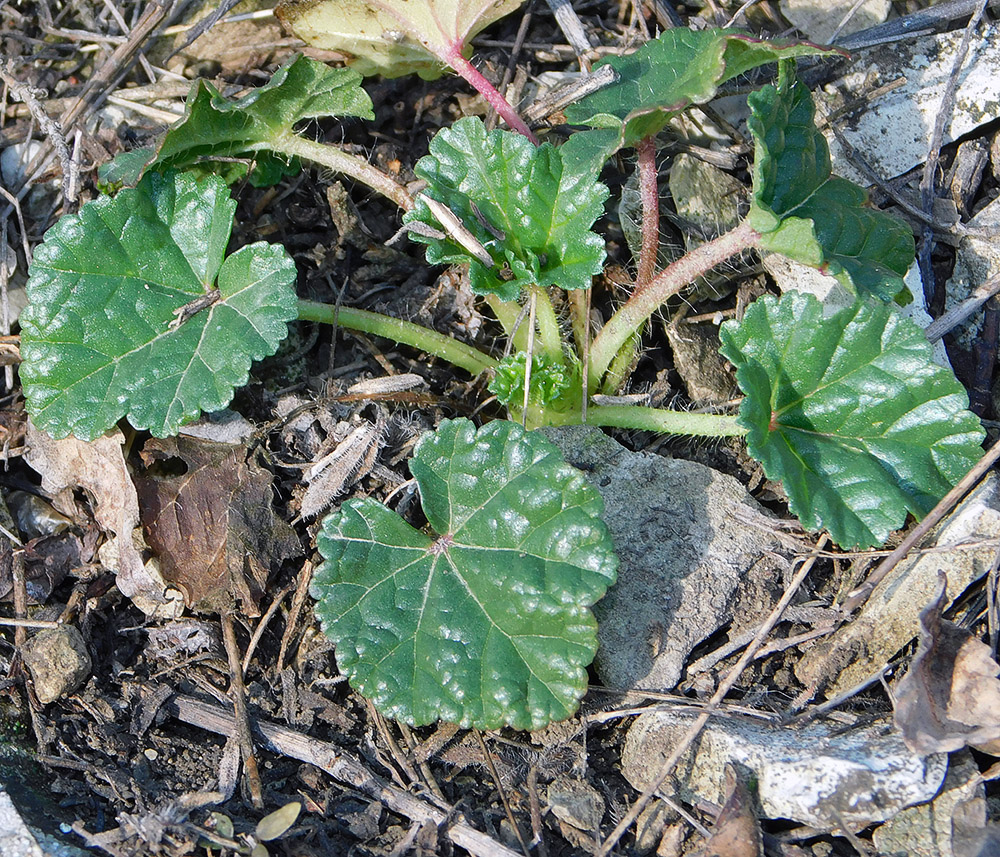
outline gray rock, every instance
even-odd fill
[[[694,403],[716,405],[731,399],[737,390],[735,375],[730,364],[719,353],[720,342],[718,326],[711,324],[689,324],[681,322],[677,324],[668,324],[665,329],[673,356],[675,368],[682,378],[689,397]]]
[[[678,217],[689,227],[683,230],[685,247],[689,251],[736,226],[740,220],[742,210],[746,210],[746,187],[730,174],[705,161],[686,154],[679,154],[672,161],[668,183]],[[693,301],[722,299],[733,292],[735,287],[731,274],[720,270],[699,278],[693,285],[691,293]],[[702,237],[696,237],[696,232],[700,232]]]
[[[656,849],[669,822],[676,820],[678,814],[662,800],[654,800],[639,816],[636,821],[635,848],[640,855],[645,855]]]
[[[987,820],[985,789],[977,767],[969,751],[954,754],[944,785],[931,802],[901,810],[874,832],[873,838],[879,853],[890,854],[898,853],[913,857],[955,857],[953,842],[956,812],[961,812],[964,821],[971,821],[979,828],[985,827]]]
[[[630,451],[594,427],[574,426],[543,430],[560,447],[568,462],[582,469],[606,502],[604,517],[613,537],[620,560],[618,582],[594,608],[599,624],[599,649],[594,663],[602,682],[611,688],[667,691],[677,685],[687,656],[696,645],[733,619],[733,607],[752,568],[773,567],[769,557],[778,545],[762,527],[747,525],[746,519],[767,522],[761,509],[736,479],[696,463]]]
[[[6,857],[43,857],[43,853],[38,843],[22,819],[7,793],[0,788],[0,853]]]
[[[857,829],[895,816],[902,808],[931,800],[941,786],[947,770],[947,755],[941,754],[924,757],[909,752],[897,730],[889,724],[834,735],[821,723],[799,729],[775,726],[742,717],[716,717],[710,720],[696,744],[698,755],[685,754],[676,770],[678,796],[692,804],[700,798],[720,804],[724,801],[724,772],[727,762],[749,768],[757,782],[761,808],[766,818],[786,818],[827,830],[847,824]],[[698,713],[656,712],[640,716],[629,730],[622,756],[622,773],[636,789],[642,790],[650,783]]]
[[[594,788],[584,781],[565,775],[558,775],[547,788],[547,798],[549,807],[556,818],[580,830],[590,832],[598,831],[605,809],[604,799]]]
[[[45,705],[77,689],[91,673],[92,663],[81,633],[73,625],[41,631],[29,639],[22,649],[22,657],[33,678],[35,692],[40,702]]]
[[[968,235],[962,238],[956,251],[956,259],[953,274],[946,285],[945,298],[945,310],[952,310],[970,296],[977,287],[1000,272],[1000,252],[995,242]],[[980,235],[994,233],[1000,226],[1000,203],[995,199],[970,219],[968,226]],[[972,350],[982,333],[983,313],[978,311],[968,320],[957,327],[953,333],[958,343],[967,350]]]
[[[50,790],[52,779],[51,771],[42,767],[27,749],[15,738],[8,736],[8,740],[0,741],[0,857],[87,857],[87,852],[61,837],[60,822],[73,820],[70,811],[59,806]],[[5,726],[9,729],[12,725],[16,737],[19,722],[16,718]]]

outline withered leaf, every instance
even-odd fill
[[[762,837],[759,824],[748,789],[734,766],[727,763],[725,770],[725,785],[727,797],[708,839],[696,853],[702,857],[760,857],[763,853]]]
[[[247,458],[246,446],[217,443],[182,436],[174,438],[148,440],[141,453],[147,469],[135,479],[141,503],[141,518],[150,545],[160,558],[164,577],[183,592],[187,605],[201,611],[216,612],[231,611],[239,601],[245,615],[257,616],[267,578],[285,559],[301,554],[301,546],[292,528],[275,514],[272,505],[271,474]]]
[[[88,443],[70,436],[57,441],[28,421],[25,460],[42,476],[42,488],[53,497],[53,506],[70,514],[73,508],[72,489],[80,487],[90,498],[95,520],[104,530],[113,534],[110,550],[102,550],[102,559],[116,574],[116,583],[119,590],[147,614],[159,614],[161,606],[169,613],[169,605],[164,595],[165,584],[152,567],[145,565],[133,534],[139,523],[139,510],[136,492],[126,466],[122,449],[123,435],[118,429]]]
[[[943,607],[946,602],[946,575],[941,571],[938,594],[920,614],[921,628],[918,650],[909,671],[898,683],[895,694],[895,720],[908,747],[914,752],[924,754],[952,752],[968,745],[993,754],[1000,753],[1000,667],[993,658],[989,647],[960,627],[942,618]]]

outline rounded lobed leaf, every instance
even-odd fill
[[[534,145],[520,134],[499,130],[487,132],[481,120],[469,116],[440,131],[429,144],[430,153],[419,160],[414,172],[429,183],[425,193],[449,209],[494,263],[490,268],[471,254],[453,234],[440,239],[427,232],[410,231],[412,240],[428,245],[427,260],[434,264],[458,264],[469,262],[472,290],[478,294],[494,294],[505,300],[515,300],[526,285],[558,286],[564,289],[589,288],[593,276],[601,272],[605,256],[604,240],[589,228],[602,212],[608,189],[596,180],[594,165],[585,158],[574,156],[569,163],[564,161],[560,150],[550,144]],[[447,227],[419,196],[416,207],[402,218],[406,224],[419,221],[437,232]]]
[[[705,103],[713,98],[721,84],[753,68],[784,58],[838,52],[834,49],[799,41],[767,41],[755,38],[737,30],[716,28],[697,31],[684,28],[664,30],[658,38],[648,41],[632,54],[606,59],[594,67],[610,65],[618,75],[615,82],[567,106],[564,112],[569,123],[620,129],[619,147],[629,147],[661,130],[671,118],[693,104]]]
[[[58,438],[71,433],[84,440],[100,436],[125,415],[135,427],[163,436],[175,433],[183,423],[228,404],[235,388],[246,383],[252,361],[274,353],[297,314],[294,263],[283,248],[258,242],[224,258],[236,205],[219,177],[196,181],[191,175],[150,173],[135,188],[85,204],[78,214],[61,218],[37,248],[26,289],[30,303],[21,316],[22,363],[20,373],[29,412],[36,425]]]
[[[752,227],[761,233],[760,246],[810,266],[826,270],[854,292],[890,300],[904,288],[903,278],[914,258],[914,240],[909,226],[897,216],[868,207],[868,191],[832,173],[828,144],[814,122],[814,107],[810,90],[795,80],[788,66],[783,65],[777,86],[766,86],[748,97],[751,114],[747,123],[755,142],[752,204],[748,219]]]
[[[338,663],[353,685],[386,715],[414,725],[443,720],[469,727],[534,729],[574,714],[587,685],[585,668],[596,653],[596,623],[589,609],[615,580],[617,564],[609,534],[600,516],[603,506],[599,496],[546,438],[500,420],[478,430],[469,420],[446,421],[418,443],[411,466],[434,537],[418,532],[385,507],[369,499],[353,500],[325,519],[317,541],[324,559],[311,588],[324,630],[336,643]]]
[[[285,174],[296,174],[298,162],[279,153],[283,137],[291,133],[297,123],[314,118],[355,116],[369,119],[374,118],[371,100],[361,86],[361,75],[352,69],[335,69],[315,60],[298,55],[278,68],[267,83],[236,99],[225,98],[211,83],[202,80],[193,85],[186,101],[184,117],[166,133],[156,157],[156,169],[197,169],[204,173],[213,171],[223,175],[231,183],[243,177],[249,168],[248,164],[234,163],[232,159],[252,159],[251,181],[259,187],[275,183]]]
[[[740,408],[740,422],[748,429],[747,450],[761,462],[768,478],[782,481],[793,513],[810,529],[828,529],[835,543],[856,548],[883,544],[891,531],[903,525],[908,512],[923,517],[981,456],[984,433],[976,416],[968,410],[968,395],[950,371],[933,362],[932,349],[921,329],[883,303],[860,301],[825,318],[821,304],[812,296],[791,291],[778,300],[768,296],[753,303],[740,323],[726,322],[721,328],[722,354],[737,367],[737,380],[746,397]]]

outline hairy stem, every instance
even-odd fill
[[[531,290],[536,296],[536,315],[539,338],[543,352],[551,359],[557,363],[564,363],[561,330],[551,300],[546,290],[537,286],[532,286]]]
[[[602,379],[611,363],[625,344],[641,327],[643,323],[671,297],[719,264],[746,249],[756,246],[760,235],[745,221],[732,230],[696,248],[671,264],[645,285],[640,285],[624,305],[620,307],[596,337],[591,345],[589,370],[593,378]]]
[[[434,355],[468,372],[474,376],[496,367],[497,363],[493,358],[473,347],[445,335],[416,324],[365,310],[345,307],[338,308],[331,304],[302,300],[298,304],[298,319],[319,322],[384,337]]]
[[[738,437],[747,435],[747,430],[738,424],[738,416],[732,415],[690,413],[632,405],[592,405],[588,409],[587,424],[680,435],[708,437]],[[581,422],[579,413],[548,413],[544,414],[547,423],[556,425],[575,424]]]
[[[414,199],[407,189],[364,159],[345,152],[332,145],[314,142],[289,132],[268,145],[273,151],[296,156],[315,163],[352,178],[367,186],[391,200],[406,212],[414,207]]]
[[[656,163],[656,145],[653,137],[646,137],[639,141],[636,147],[638,158],[637,167],[641,206],[641,247],[638,262],[636,285],[641,288],[654,278],[659,248],[659,192]]]
[[[457,48],[452,48],[447,51],[446,59],[449,65],[484,97],[487,102],[508,125],[511,129],[523,135],[534,144],[538,146],[538,139],[501,93],[465,58]]]
[[[525,309],[515,301],[503,301],[498,296],[488,293],[485,297],[486,302],[496,317],[509,341],[512,348],[518,351],[525,351],[527,347],[527,326],[519,322]]]
[[[570,313],[570,318],[573,336],[578,352],[582,360],[586,361],[586,355],[589,350],[589,340],[588,336],[590,325],[588,301],[589,289],[574,289],[566,292]]]
[[[632,373],[638,361],[638,353],[641,342],[641,329],[632,335],[612,361],[601,383],[600,388],[603,393],[612,395],[616,394],[621,390]]]

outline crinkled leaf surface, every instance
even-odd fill
[[[416,725],[442,720],[489,730],[505,725],[531,730],[573,714],[587,686],[586,671],[596,651],[596,622],[589,608],[615,580],[617,563],[608,531],[600,517],[603,505],[598,494],[543,436],[501,420],[477,430],[469,420],[447,421],[418,443],[411,466],[434,537],[417,531],[390,510],[370,499],[352,500],[324,520],[317,544],[326,560],[317,573],[311,589],[324,630],[336,642],[338,663],[355,687],[388,716]]]
[[[411,239],[428,245],[427,260],[434,264],[459,264],[469,261],[472,290],[478,294],[495,294],[505,300],[516,299],[524,285],[558,286],[564,289],[589,288],[592,277],[602,270],[605,254],[604,239],[589,229],[602,211],[608,188],[596,181],[596,171],[586,158],[575,158],[568,164],[562,160],[561,150],[547,143],[537,147],[518,133],[500,130],[487,132],[481,120],[469,116],[440,131],[429,144],[430,153],[419,160],[414,172],[430,184],[424,193],[447,206],[496,262],[491,269],[469,255],[459,242],[449,237],[443,240],[411,231]],[[404,222],[421,221],[440,232],[445,226],[419,197],[416,207],[404,216]]]
[[[191,175],[150,173],[134,188],[85,204],[78,214],[61,218],[36,250],[27,286],[30,304],[21,315],[22,364],[20,371],[28,408],[36,424],[57,438],[72,433],[83,440],[100,436],[125,415],[133,425],[163,437],[204,411],[214,411],[229,403],[235,387],[246,384],[251,362],[273,353],[287,333],[287,322],[297,317],[294,263],[283,248],[260,242],[246,246],[224,259],[236,205],[219,177],[196,181]]]
[[[565,410],[568,404],[578,404],[575,394],[580,382],[578,366],[569,367],[545,354],[534,354],[532,358],[529,399],[532,403],[557,410]],[[523,405],[524,389],[528,355],[524,352],[517,352],[501,359],[496,367],[495,374],[488,387],[501,404],[519,407]]]
[[[741,323],[727,322],[721,328],[722,353],[737,367],[737,380],[746,397],[741,405],[740,421],[749,431],[746,444],[769,478],[782,481],[791,509],[808,529],[828,529],[834,541],[843,546],[866,547],[883,544],[891,531],[903,525],[908,512],[920,518],[981,458],[983,433],[978,418],[968,410],[967,394],[951,372],[933,362],[932,349],[921,329],[885,304],[861,300],[824,319],[822,306],[812,295],[790,292],[778,300],[767,296],[751,305]]]
[[[246,173],[246,165],[212,160],[216,158],[253,158],[255,162],[252,178],[259,185],[274,183],[285,173],[297,169],[293,159],[280,153],[282,137],[291,133],[294,125],[304,120],[328,116],[374,118],[371,100],[361,86],[361,76],[354,70],[333,68],[314,60],[299,56],[280,66],[268,83],[237,99],[225,98],[211,83],[199,80],[188,95],[184,118],[167,133],[156,158],[157,168],[183,168],[198,164],[207,172],[216,170],[231,183]]]
[[[903,220],[891,214],[867,207],[868,192],[843,178],[832,175],[828,144],[814,124],[814,107],[810,91],[783,68],[777,86],[767,86],[749,96],[751,115],[747,122],[756,144],[750,224],[762,234],[760,245],[807,265],[828,271],[849,289],[890,301],[905,287],[902,278],[914,259],[914,244],[911,230]]]
[[[521,6],[524,0],[282,0],[276,9],[277,17],[300,38],[312,46],[343,53],[351,65],[364,75],[380,74],[390,77],[416,72],[429,79],[439,76],[443,66],[453,65],[452,58],[462,53],[470,39],[487,26]]]
[[[698,31],[674,27],[627,56],[610,58],[594,67],[609,65],[618,73],[618,80],[566,107],[564,113],[569,123],[620,129],[619,147],[628,147],[662,129],[671,117],[693,104],[704,103],[713,98],[721,84],[755,67],[787,58],[832,52],[836,50],[798,41],[764,41],[732,29],[711,29]]]

